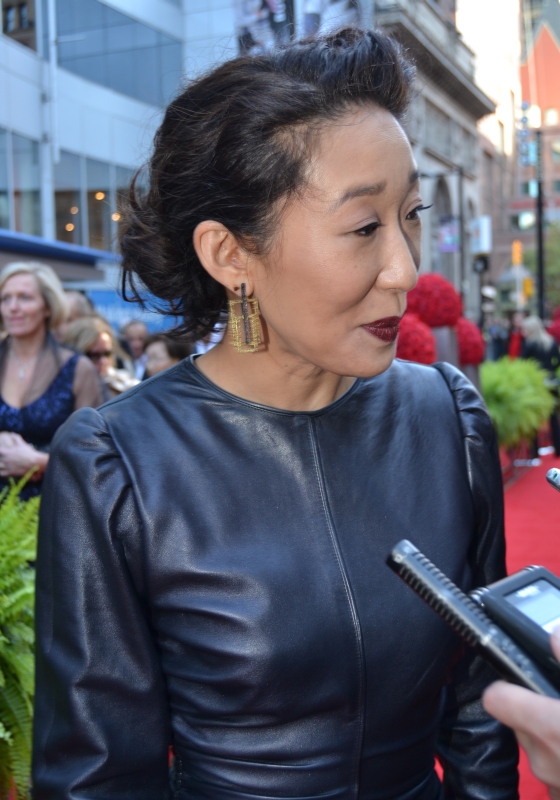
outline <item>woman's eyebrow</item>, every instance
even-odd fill
[[[336,210],[348,200],[363,196],[376,196],[383,193],[387,186],[387,181],[382,181],[372,185],[353,188],[346,191],[342,197],[337,200],[333,206],[332,211]]]
[[[331,210],[335,211],[347,201],[354,198],[364,196],[376,196],[382,194],[387,187],[387,181],[380,181],[378,183],[366,186],[357,187],[346,191],[342,197],[336,201]],[[411,186],[418,182],[421,173],[416,169],[411,172],[409,178],[409,183]]]

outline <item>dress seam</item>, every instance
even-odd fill
[[[347,597],[354,629],[358,667],[359,686],[358,693],[358,732],[355,745],[355,752],[353,760],[353,776],[352,799],[357,800],[359,793],[359,778],[361,754],[363,746],[364,726],[365,672],[362,631],[355,600],[353,594],[331,513],[326,490],[324,475],[321,464],[317,443],[314,418],[308,418],[308,430],[313,460],[323,509],[331,542],[342,578],[345,591]]]

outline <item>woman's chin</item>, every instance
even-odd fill
[[[364,347],[356,348],[351,352],[350,357],[341,357],[337,364],[332,363],[331,367],[325,365],[327,370],[335,374],[360,378],[371,378],[384,372],[390,367],[396,356],[396,342],[386,343],[379,342],[374,348],[370,347]]]

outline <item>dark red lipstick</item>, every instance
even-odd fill
[[[381,340],[386,343],[393,343],[397,338],[399,331],[399,324],[402,317],[396,316],[390,316],[362,326],[367,331]]]

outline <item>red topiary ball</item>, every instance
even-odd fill
[[[560,317],[554,317],[553,321],[547,328],[548,333],[555,339],[557,343],[560,343]]]
[[[401,320],[396,353],[397,357],[406,360],[424,364],[430,364],[436,361],[436,341],[430,329],[426,324],[422,322],[416,314],[406,313]]]
[[[456,329],[458,344],[459,362],[462,366],[471,365],[478,365],[484,360],[485,352],[485,342],[479,328],[472,322],[465,318],[461,317],[457,322]]]
[[[455,326],[462,313],[462,304],[461,297],[450,282],[437,273],[429,273],[420,276],[416,287],[408,293],[407,300],[408,311],[418,315],[422,321],[431,327]]]

